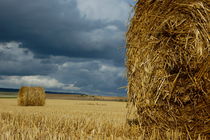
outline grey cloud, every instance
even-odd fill
[[[114,21],[113,20],[108,22],[101,20],[93,20],[85,18],[80,15],[80,11],[77,8],[77,1],[75,0],[62,1],[54,0],[23,0],[19,1],[15,0],[0,0],[0,41],[9,41],[14,40],[19,41],[23,43],[22,47],[26,47],[33,51],[37,55],[56,55],[72,57],[83,58],[90,58],[111,59],[118,62],[123,63],[118,60],[124,57],[116,50],[120,47],[124,45],[123,40],[124,35],[125,27],[123,22],[118,20]],[[119,29],[114,31],[106,28],[106,27],[111,25],[115,26]],[[96,35],[102,39],[96,40],[92,40],[92,35]],[[100,29],[100,33],[96,32]]]
[[[34,58],[34,54],[27,49],[25,48],[20,48],[21,44],[16,42],[11,42],[7,43],[0,43],[0,66],[0,75],[46,75],[57,70],[57,66],[55,64],[49,63],[44,63],[44,60],[42,59],[38,59]]]
[[[44,59],[34,58],[34,54],[29,50],[25,48],[20,48],[21,44],[16,42],[11,42],[9,43],[0,43],[0,53],[4,55],[0,55],[0,65],[6,67],[0,67],[0,73],[4,78],[0,78],[0,85],[3,86],[7,85],[9,87],[17,87],[30,84],[31,85],[36,85],[45,86],[41,83],[49,82],[46,83],[51,83],[51,86],[47,86],[45,85],[47,89],[52,90],[57,90],[70,91],[74,92],[75,88],[77,92],[93,94],[99,94],[108,95],[108,93],[120,96],[125,95],[125,90],[119,90],[118,88],[125,85],[127,81],[123,78],[123,74],[124,68],[121,66],[116,66],[112,60],[96,60],[92,59],[76,58],[71,58],[60,56],[52,56]]]
[[[114,95],[125,95],[125,91],[124,89],[120,90],[119,88],[123,86],[125,86],[126,82],[125,78],[123,77],[124,73],[124,68],[122,67],[118,67],[111,63],[106,61],[92,60],[89,61],[73,62],[67,62],[61,65],[60,66],[60,70],[55,74],[55,78],[64,83],[74,83],[75,86],[80,88],[82,92],[83,91],[86,91],[92,93],[99,93],[97,94],[103,93],[101,94],[111,93]]]
[[[2,86],[8,76],[21,76],[15,79],[21,79],[21,77],[34,75],[38,79],[46,79],[39,76],[47,76],[52,81],[53,78],[59,83],[66,85],[66,90],[74,86],[80,88],[80,92],[100,93],[111,93],[124,94],[124,90],[118,90],[118,88],[126,84],[126,80],[118,74],[123,72],[124,55],[125,51],[124,46],[124,32],[126,31],[125,20],[127,15],[119,15],[118,9],[112,10],[118,14],[113,14],[112,18],[106,19],[110,17],[105,15],[105,18],[99,18],[97,14],[92,19],[90,13],[88,15],[81,14],[81,9],[78,9],[78,0],[4,0],[0,0],[0,42],[11,42],[12,41],[21,42],[21,44],[9,44],[14,46],[9,49],[2,49],[0,45],[0,65],[5,67],[0,67],[0,76],[7,75],[1,84]],[[10,78],[7,82],[14,86],[15,83],[10,83]],[[109,14],[111,10],[105,5]],[[124,8],[125,3],[122,7],[114,6],[117,8]],[[90,0],[93,2],[100,2],[95,0]],[[124,0],[116,0],[119,1],[124,2]],[[113,0],[109,0],[110,4]],[[123,9],[123,10],[127,11],[129,9]],[[102,12],[106,14],[106,10]]]

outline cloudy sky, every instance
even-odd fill
[[[131,11],[132,0],[0,0],[0,87],[5,88],[18,88],[21,86],[42,86],[49,90],[74,92],[78,92],[91,94],[121,96],[126,95],[125,90],[118,88],[126,85],[124,62],[124,47],[125,45],[124,38],[129,16]]]

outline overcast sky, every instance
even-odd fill
[[[125,44],[124,39],[127,28],[128,20],[131,10],[130,4],[133,4],[132,0],[0,0],[0,87],[5,88],[18,88],[21,86],[42,86],[49,90],[87,93],[90,94],[121,96],[126,95],[125,89],[118,89],[126,84],[124,61]]]

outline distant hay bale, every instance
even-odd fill
[[[134,9],[134,15],[131,21],[126,37],[127,44],[126,49],[126,53],[127,57],[126,62],[127,69],[128,85],[129,111],[134,110],[134,117],[138,122],[141,129],[147,134],[151,134],[152,130],[157,129],[162,135],[164,140],[164,131],[179,130],[190,139],[198,138],[199,135],[209,137],[210,131],[210,43],[210,0],[138,0],[138,1]]]
[[[45,93],[44,88],[38,87],[21,87],[18,94],[18,105],[25,106],[41,106],[45,105],[45,100],[46,96]]]

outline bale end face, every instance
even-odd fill
[[[141,127],[147,134],[151,133],[153,129],[159,129],[160,133],[172,129],[176,130],[177,129],[188,135],[188,138],[195,138],[201,135],[208,135],[210,132],[210,123],[209,119],[210,113],[210,37],[210,0],[139,0],[135,7],[135,12],[134,16],[131,20],[130,26],[126,36],[127,42],[127,58],[126,63],[127,67],[129,108],[136,110],[135,115]]]
[[[45,88],[37,87],[21,87],[18,94],[18,105],[23,106],[44,106],[45,104],[46,95],[44,89]]]

